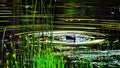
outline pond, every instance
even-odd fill
[[[28,31],[23,32],[23,31],[19,29],[14,29],[16,30],[6,30],[5,33],[3,47],[3,51],[1,51],[2,56],[3,60],[1,60],[2,63],[0,64],[6,67],[8,66],[13,68],[18,66],[19,67],[23,67],[36,68],[43,67],[47,65],[48,67],[50,66],[53,68],[90,68],[88,67],[97,68],[103,68],[107,67],[112,68],[118,68],[120,65],[120,57],[119,42],[119,38],[116,37],[112,38],[113,40],[109,39],[113,36],[115,36],[116,35],[112,34],[100,32],[76,30],[63,30],[45,31],[39,31],[37,30],[33,32],[33,31],[26,32]],[[4,32],[0,33],[3,34],[3,33]],[[2,48],[2,43],[1,46]],[[11,62],[12,61],[14,62]]]

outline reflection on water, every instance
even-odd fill
[[[28,42],[31,42],[34,38],[35,40],[33,41],[43,41],[42,39],[43,39],[42,33],[43,35],[44,33],[44,41],[47,41],[45,42],[50,42],[52,37],[53,39],[52,43],[59,44],[75,44],[73,45],[78,44],[95,44],[102,43],[100,44],[104,43],[105,39],[106,38],[100,38],[105,36],[106,35],[99,33],[92,32],[80,31],[53,31],[53,36],[48,35],[51,33],[47,32],[40,32],[29,34],[28,33],[25,37]],[[97,38],[93,36],[94,35],[98,36],[97,37]]]
[[[120,68],[120,19],[119,21],[120,15],[120,0],[0,0],[0,42],[0,68],[54,68]]]
[[[51,62],[49,63],[53,63],[51,59],[52,59],[56,57],[55,62],[58,62],[57,60],[59,60],[63,59],[63,61],[60,61],[60,63],[62,62],[63,63],[65,68],[87,68],[91,67],[95,68],[99,68],[103,67],[103,68],[107,67],[112,68],[119,68],[120,64],[120,60],[119,40],[120,42],[119,38],[115,37],[114,38],[111,36],[116,36],[113,34],[106,34],[102,32],[94,32],[78,30],[57,30],[52,32],[42,31],[28,32],[24,32],[20,30],[6,30],[5,33],[6,33],[4,39],[4,48],[3,46],[4,51],[1,51],[4,53],[2,53],[4,57],[0,57],[4,59],[0,61],[1,63],[2,61],[1,65],[3,65],[6,67],[8,66],[13,67],[16,65],[18,65],[27,66],[31,68],[34,64],[40,64],[37,62],[37,58],[43,62],[47,63],[50,60]],[[47,58],[42,58],[44,57],[49,57],[51,58],[49,59]],[[11,65],[8,63],[12,63],[13,66],[9,66]],[[41,54],[44,56],[39,56],[39,54]],[[39,58],[47,59],[45,60],[43,60]],[[58,63],[56,63],[52,65],[56,65]],[[14,63],[10,62],[12,61],[16,63]],[[47,56],[49,55],[53,55],[51,56]],[[53,52],[50,51],[53,50]],[[48,52],[48,55],[45,55],[47,54]],[[14,35],[13,33],[14,31]],[[1,34],[3,34],[2,32]],[[112,39],[110,38],[112,37]],[[20,58],[20,62],[19,60]],[[62,58],[59,58],[60,57]],[[2,64],[3,63],[5,64]],[[59,63],[58,64],[59,66]]]

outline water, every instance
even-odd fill
[[[4,40],[4,52],[3,52],[5,56],[2,58],[4,58],[3,61],[1,59],[1,65],[5,66],[5,67],[9,66],[10,67],[16,67],[20,65],[21,65],[20,67],[24,66],[33,67],[35,63],[35,66],[39,66],[39,62],[37,60],[37,58],[43,62],[40,63],[44,63],[56,66],[54,67],[52,68],[54,68],[62,64],[57,63],[59,64],[55,65],[58,61],[56,60],[60,60],[60,63],[62,62],[63,66],[63,68],[90,68],[88,67],[97,68],[103,68],[107,67],[112,68],[119,68],[120,64],[120,56],[119,43],[119,39],[116,37],[113,39],[115,40],[111,40],[109,35],[111,35],[115,36],[115,35],[111,34],[106,34],[101,32],[96,32],[76,30],[56,30],[52,32],[54,34],[50,36],[51,32],[44,31],[42,32],[38,31],[32,32],[24,32],[18,29],[19,30],[14,29],[16,30],[6,30],[6,32]],[[54,62],[51,61],[57,62],[55,64],[49,64]],[[14,66],[10,66],[10,64],[8,64],[8,62],[12,64]],[[48,51],[52,50],[52,52],[51,53]],[[57,57],[56,58],[54,61],[53,58]],[[39,56],[40,54],[44,56],[40,56]],[[43,57],[47,57],[46,58],[42,58]],[[50,59],[47,58],[48,57],[50,57]],[[44,36],[41,35],[44,34]],[[46,45],[50,44],[49,45],[49,46]],[[13,63],[11,62],[12,60],[13,62]],[[52,38],[53,40],[50,39]],[[45,55],[48,54],[47,56]],[[14,35],[13,33],[14,31]],[[12,35],[12,39],[11,37]],[[50,60],[51,58],[52,60]],[[62,58],[59,58],[60,57]]]

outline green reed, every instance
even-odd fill
[[[27,33],[26,33],[22,36],[27,40],[26,43],[26,44],[22,42],[26,41],[19,38],[18,45],[15,44],[12,40],[11,38],[9,46],[8,44],[4,44],[4,49],[5,47],[4,53],[5,53],[3,62],[5,63],[4,68],[65,68],[65,66],[66,62],[63,59],[63,55],[61,49],[60,51],[60,55],[56,55],[56,53],[54,51],[53,46],[56,44],[52,44],[53,40],[52,35],[53,37],[53,20],[52,22],[53,16],[53,11],[50,9],[51,5],[51,1],[47,7],[45,6],[44,5],[44,0],[40,0],[40,4],[37,3],[38,0],[32,0],[32,5],[34,5],[34,8],[32,10],[35,12],[31,15],[33,16],[32,19],[32,25],[31,23],[30,21],[29,23],[30,17],[28,17],[28,12],[27,14],[28,9],[26,7],[25,11],[26,10],[25,16],[26,15],[25,19],[27,20],[25,24],[24,22],[22,25],[23,26],[31,25],[33,26],[29,28],[33,29],[32,30],[25,28],[24,27],[22,31],[25,32],[25,30],[30,31],[31,31],[32,36],[33,34],[32,40],[31,37],[25,35],[29,34]],[[78,61],[81,61],[77,64],[73,64],[71,61],[70,65],[71,67],[69,68],[74,68],[74,66],[78,68],[82,68],[86,67],[89,68],[93,68],[92,61],[90,57],[89,59],[90,61],[85,64],[85,61],[83,59]],[[38,11],[41,11],[40,14],[44,16],[38,16],[38,21],[41,17],[42,21],[41,19],[38,23],[37,21],[37,25],[46,25],[46,27],[38,27],[38,29],[35,29],[36,17],[35,11],[38,9]],[[39,41],[41,37],[41,36],[45,37],[44,31],[45,33],[46,31],[46,34],[51,36],[50,41],[51,42],[47,43],[43,41]],[[36,40],[34,33],[37,32],[35,31],[39,32],[38,40]],[[101,67],[99,68],[104,68],[102,67],[104,63],[103,64],[101,60]],[[45,17],[43,17],[48,15],[50,17],[46,18]],[[25,0],[27,5],[28,0]],[[16,47],[17,46],[20,48],[16,49]],[[45,22],[43,21],[44,19],[45,21]],[[41,34],[39,33],[42,33],[42,36]],[[61,43],[60,45],[62,45]],[[30,42],[32,43],[29,43]]]

